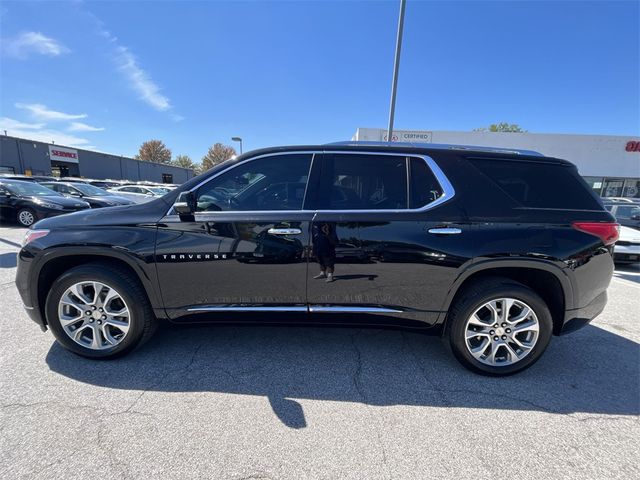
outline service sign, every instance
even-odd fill
[[[59,161],[73,163],[79,163],[77,150],[58,146],[54,145],[49,145],[49,154],[50,160],[55,161]]]

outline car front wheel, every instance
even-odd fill
[[[155,329],[156,321],[144,289],[133,275],[124,269],[103,264],[85,264],[71,269],[63,274],[55,281],[46,301],[46,315],[49,326],[59,343],[69,350],[86,357],[95,358],[113,358],[127,353],[143,343],[150,337]]]
[[[457,359],[467,368],[478,373],[495,376],[510,375],[526,369],[538,360],[546,348],[552,335],[552,317],[544,300],[532,289],[509,279],[488,279],[465,290],[450,311],[447,327],[449,345]]]
[[[33,210],[27,208],[23,208],[18,211],[17,215],[17,219],[20,224],[25,227],[29,227],[36,222],[36,216]]]

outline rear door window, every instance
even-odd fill
[[[332,154],[324,156],[319,190],[318,209],[323,210],[389,210],[406,209],[408,205],[407,170],[407,160],[405,156],[401,156],[366,154]]]
[[[523,207],[538,208],[591,210],[601,210],[602,206],[585,181],[579,176],[576,168],[565,165],[541,162],[528,161],[481,159],[470,159],[471,163],[493,182],[499,186],[501,190]]]

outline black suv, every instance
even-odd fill
[[[612,251],[619,227],[570,162],[526,152],[470,147],[351,143],[273,148],[251,152],[219,165],[160,198],[145,204],[94,210],[39,222],[28,234],[20,254],[16,282],[28,313],[44,329],[50,327],[60,344],[81,355],[95,358],[116,357],[143,343],[152,334],[158,318],[181,322],[248,320],[253,321],[389,325],[415,328],[444,336],[458,360],[473,371],[493,375],[513,374],[536,362],[552,337],[584,326],[604,309],[613,268]]]

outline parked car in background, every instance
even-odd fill
[[[640,230],[631,227],[621,226],[620,229],[620,236],[614,247],[614,260],[616,264],[630,264],[640,262]]]
[[[489,375],[509,375],[529,367],[541,357],[553,335],[566,334],[586,325],[604,310],[613,270],[613,248],[620,227],[570,162],[524,151],[469,147],[348,142],[330,145],[282,147],[250,152],[216,166],[165,195],[142,205],[93,210],[61,219],[47,219],[30,231],[18,256],[16,283],[29,316],[44,329],[50,328],[61,346],[90,358],[116,357],[131,351],[150,337],[160,317],[176,322],[230,321],[230,314],[243,315],[259,312],[258,323],[267,321],[268,312],[277,312],[277,321],[408,326],[443,337],[459,361],[470,370]]]
[[[0,207],[2,218],[9,221],[16,221],[23,226],[28,227],[41,219],[90,208],[89,203],[73,198],[68,198],[56,192],[37,183],[6,179],[0,179]]]
[[[114,187],[108,189],[109,192],[113,192],[114,194],[128,198],[137,203],[144,203],[165,195],[170,190],[158,187],[152,187],[141,185],[126,185],[122,186]]]
[[[640,229],[640,202],[627,201],[623,202],[617,201],[613,202],[606,199],[604,201],[605,208],[611,212],[619,223],[623,226],[636,229]]]
[[[89,183],[94,186],[105,189],[120,186],[124,183],[112,180],[91,180],[87,183]]]
[[[88,203],[93,208],[109,207],[113,206],[128,205],[136,203],[132,200],[112,193],[100,188],[87,183],[61,182],[41,182],[41,184],[65,196],[79,198]]]
[[[56,181],[57,179],[56,177],[39,175],[31,176],[24,175],[20,174],[0,174],[0,180],[4,179],[9,180],[15,180],[32,182],[49,181]]]

